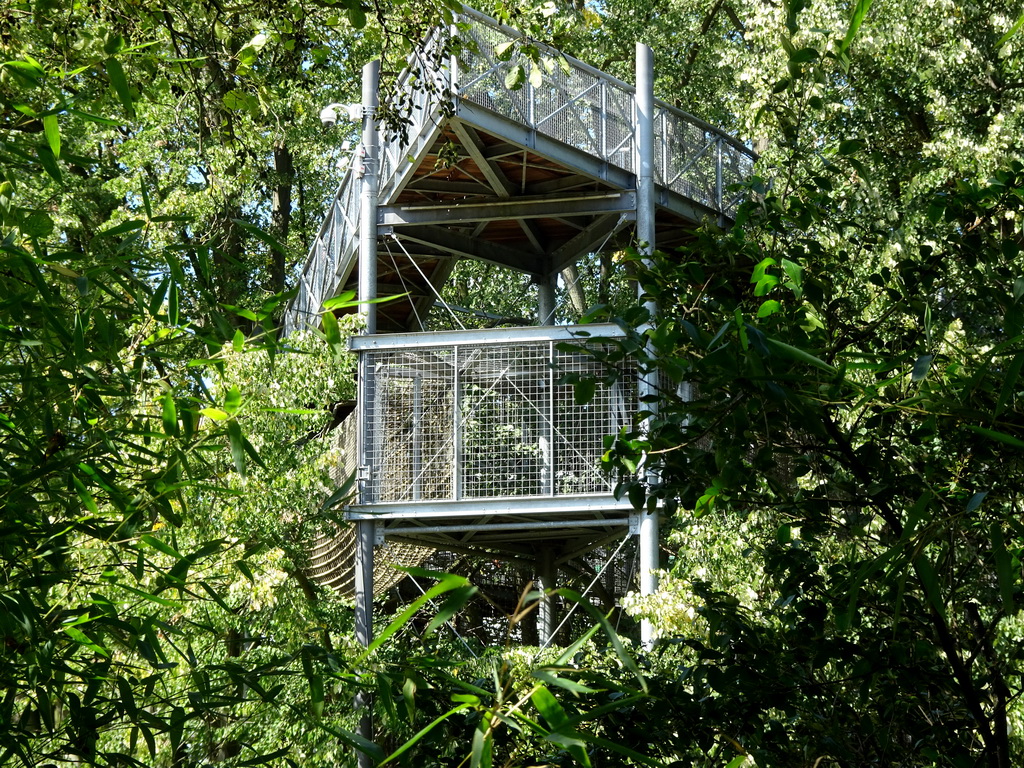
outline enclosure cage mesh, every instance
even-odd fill
[[[636,371],[629,367],[612,370],[599,360],[609,347],[596,341],[560,342],[544,341],[509,344],[453,344],[365,352],[365,463],[368,470],[362,504],[410,501],[443,501],[505,497],[562,496],[613,492],[617,479],[602,474],[600,463],[606,437],[633,425],[637,407]],[[580,403],[574,383],[583,380],[582,391],[593,389],[593,396]]]

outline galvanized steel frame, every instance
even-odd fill
[[[467,7],[456,30],[438,29],[411,58],[395,89],[406,99],[404,114],[408,122],[403,133],[380,142],[379,197],[381,205],[392,205],[441,133],[448,106],[457,121],[500,137],[518,147],[537,152],[587,177],[604,180],[625,191],[635,189],[635,87],[535,41],[529,41],[547,56],[565,58],[568,74],[556,66],[551,73],[545,72],[539,87],[526,81],[519,92],[504,88],[505,74],[513,67],[530,65],[521,51],[502,61],[493,52],[503,42],[525,41],[523,34]],[[729,217],[737,201],[724,198],[726,188],[750,176],[756,155],[741,142],[699,119],[658,100],[654,107],[656,201],[659,205],[696,221],[707,214]],[[283,322],[285,334],[317,322],[324,301],[336,294],[352,272],[358,238],[358,188],[351,167],[345,173],[297,280],[299,292],[290,304]],[[438,55],[444,34],[468,35],[473,43],[462,46],[462,61],[453,56],[444,62]],[[544,269],[540,261],[533,268]]]

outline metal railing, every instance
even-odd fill
[[[547,327],[357,337],[351,343],[360,355],[363,432],[360,504],[442,502],[514,497],[560,497],[611,493],[617,481],[604,475],[600,466],[605,438],[633,425],[638,407],[637,376],[632,366],[612,377],[599,358],[610,349],[610,338],[623,335],[616,325],[553,328]],[[590,399],[576,398],[575,382],[584,380],[592,391]]]
[[[634,86],[531,40],[531,44],[552,60],[564,60],[568,65],[543,68],[539,86],[527,81],[517,91],[506,88],[505,79],[511,69],[522,66],[529,73],[532,63],[515,43],[525,39],[521,33],[467,7],[452,30],[437,30],[412,57],[393,90],[401,98],[385,107],[405,119],[405,129],[380,143],[379,191],[381,203],[388,203],[415,169],[415,162],[438,136],[446,107],[457,113],[460,100],[485,109],[632,174],[636,165]],[[655,183],[718,214],[730,216],[738,200],[727,198],[728,188],[750,176],[756,155],[741,142],[691,115],[658,100],[655,106]],[[342,270],[356,251],[359,206],[357,181],[350,167],[345,174],[298,280],[300,292],[290,304],[284,321],[285,333],[317,320],[323,301],[336,293]],[[459,58],[440,56],[442,33],[460,36]]]

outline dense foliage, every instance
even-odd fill
[[[394,60],[444,9],[340,3],[105,3],[102,7],[13,0],[0,7],[0,394],[0,570],[0,764],[197,765],[201,763],[333,765],[352,760],[353,746],[403,765],[733,765],[1013,765],[1022,759],[1021,667],[1024,306],[1021,33],[1012,3],[638,0],[498,7],[499,16],[625,77],[637,37],[659,50],[659,88],[685,108],[755,139],[763,160],[734,228],[705,227],[688,248],[627,269],[661,310],[646,338],[670,382],[650,434],[621,434],[608,451],[609,464],[656,463],[662,483],[622,489],[640,504],[655,498],[666,510],[667,571],[662,594],[630,606],[659,623],[661,648],[635,654],[599,614],[592,637],[558,653],[493,649],[478,659],[443,626],[473,591],[461,578],[437,575],[427,595],[380,624],[376,646],[365,652],[351,642],[349,607],[310,584],[300,571],[309,539],[332,522],[328,407],[351,395],[351,367],[334,334],[277,341],[274,321],[327,191],[340,134],[323,136],[316,113],[325,102],[351,99],[359,65],[382,50]],[[574,319],[587,301],[632,329],[649,319],[625,299],[622,255],[582,263],[562,316]],[[457,271],[448,296],[513,319],[532,316],[524,282],[504,286],[483,266]],[[376,695],[376,744],[359,739],[350,701],[358,690]],[[529,620],[528,600],[509,622]],[[412,620],[428,606],[437,619]]]

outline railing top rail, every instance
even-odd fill
[[[635,84],[631,84],[616,77],[540,41],[529,39],[530,43],[548,55],[564,57],[571,67],[579,69],[620,89],[635,95]],[[659,99],[655,99],[655,106],[693,124],[701,129],[718,135],[732,146],[756,159],[756,153],[742,142],[726,132],[687,112]],[[481,12],[464,5],[461,15],[469,18],[476,22],[497,30],[510,37],[526,39],[526,35],[521,31],[506,25]]]
[[[552,341],[584,341],[601,338],[622,338],[625,334],[620,327],[612,323],[597,323],[585,325],[565,326],[535,326],[515,328],[457,330],[362,336],[352,336],[348,342],[352,351],[367,351],[447,346],[466,344],[499,344],[503,345]]]

